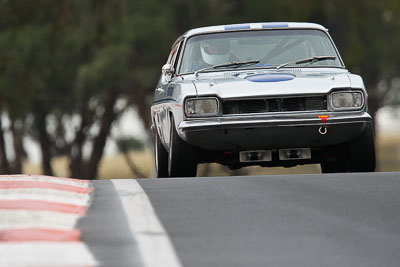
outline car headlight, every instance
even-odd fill
[[[186,100],[185,103],[185,113],[187,117],[195,117],[210,116],[214,116],[218,115],[219,107],[217,98],[213,97],[209,97],[211,98],[191,98]]]
[[[363,106],[364,100],[362,92],[332,92],[331,97],[332,101],[331,101],[333,109],[359,109]]]

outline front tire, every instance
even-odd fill
[[[170,144],[168,156],[168,172],[170,177],[195,177],[197,170],[197,164],[196,160],[195,149],[181,139],[177,132],[176,132],[174,119],[171,115],[171,125]]]
[[[320,164],[322,173],[343,173],[348,172],[348,169],[345,162],[339,161],[331,162],[325,161]]]
[[[162,144],[159,138],[159,136],[157,131],[155,128],[155,132],[154,134],[155,138],[154,143],[155,149],[154,147],[155,153],[155,162],[156,176],[157,178],[161,178],[168,177],[168,153]]]
[[[322,173],[345,173],[349,171],[349,168],[347,163],[348,153],[348,148],[347,144],[345,145],[340,145],[328,148],[326,150],[328,157],[327,157],[320,163]]]
[[[374,132],[372,127],[372,123],[368,123],[362,135],[353,141],[349,143],[349,168],[350,172],[374,172],[376,168],[375,144],[374,141]]]
[[[321,162],[321,169],[322,173],[331,173],[354,172],[374,172],[376,167],[375,149],[374,138],[374,133],[370,122],[366,127],[363,132],[359,137],[348,143],[343,147],[337,147],[329,151],[334,155],[334,159],[327,159]]]

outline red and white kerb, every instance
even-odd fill
[[[92,266],[96,265],[95,259],[81,239],[81,232],[75,228],[78,219],[84,216],[88,207],[92,190],[88,181],[66,178],[32,175],[9,175],[0,177],[0,266],[55,266],[59,265],[76,266]]]

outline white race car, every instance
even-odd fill
[[[251,165],[291,167],[300,164],[321,164],[321,172],[363,172],[375,170],[375,150],[372,124],[367,105],[367,93],[361,77],[350,73],[346,68],[328,32],[323,26],[309,23],[253,23],[207,27],[190,30],[177,39],[173,46],[167,62],[162,69],[162,74],[154,94],[154,101],[151,108],[152,125],[155,141],[155,161],[157,177],[171,177],[196,176],[197,163],[216,162],[235,169]]]

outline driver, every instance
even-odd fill
[[[201,41],[200,47],[202,58],[202,59],[206,64],[210,65],[214,65],[221,64],[229,62],[232,56],[231,51],[231,45],[229,40],[225,39],[214,39],[210,40],[205,40]]]

